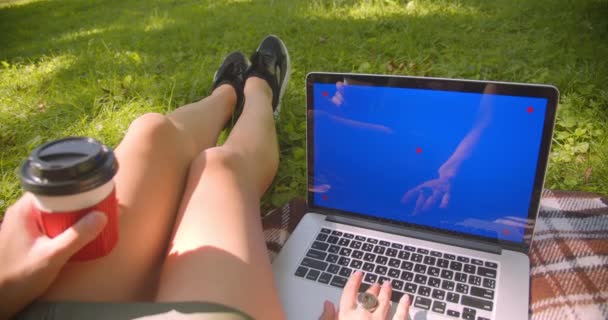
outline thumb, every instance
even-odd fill
[[[336,318],[334,306],[331,302],[326,300],[324,303],[323,308],[323,312],[319,318],[319,320],[333,320]]]
[[[107,222],[107,218],[105,214],[94,210],[83,217],[72,226],[51,240],[52,244],[57,255],[64,256],[66,260],[87,244],[97,237],[97,236],[103,229]]]

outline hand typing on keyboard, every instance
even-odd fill
[[[358,280],[355,292],[376,292],[371,298],[367,295],[367,300],[379,300],[380,288],[379,284],[371,291],[372,284],[391,281],[390,301],[397,304],[404,295],[408,295],[411,306],[428,312],[457,318],[483,320],[491,319],[495,303],[499,265],[493,261],[482,260],[477,257],[470,257],[386,240],[343,231],[322,228],[294,273],[295,276],[334,288],[344,288],[355,270],[362,272],[362,281]],[[328,314],[324,319],[337,319],[332,303],[326,303],[324,314]]]
[[[366,305],[357,300],[364,274],[360,271],[355,271],[349,278],[345,285],[337,313],[335,306],[331,302],[325,301],[323,308],[323,313],[318,320],[333,320],[338,319],[343,320],[358,319],[383,320],[388,319],[391,303],[391,298],[392,290],[390,281],[385,281],[381,287],[378,282],[372,285],[365,291],[377,298],[377,304],[375,308],[366,308]],[[408,318],[408,314],[410,303],[408,294],[404,294],[399,301],[395,314],[391,320],[404,320]]]

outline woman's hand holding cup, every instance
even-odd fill
[[[28,303],[39,297],[48,289],[63,267],[69,261],[80,261],[100,258],[110,253],[118,241],[118,208],[113,178],[118,169],[118,164],[111,149],[91,138],[79,137],[72,137],[46,143],[36,148],[22,164],[19,173],[21,184],[26,193],[12,206],[6,211],[0,230],[0,300],[3,306],[0,310],[0,319],[9,318]]]
[[[28,301],[32,301],[44,293],[70,258],[87,244],[97,237],[107,223],[107,216],[99,212],[91,212],[87,214],[70,227],[60,234],[53,238],[49,237],[40,229],[34,208],[33,196],[27,193],[6,211],[0,230],[0,282],[0,300],[3,306],[0,310],[0,319],[8,318],[23,308]]]
[[[23,162],[19,172],[22,186],[24,190],[32,194],[34,202],[33,210],[43,232],[51,238],[56,237],[74,224],[86,214],[92,211],[99,211],[106,215],[108,221],[106,227],[98,236],[70,258],[71,262],[95,259],[109,254],[118,241],[118,208],[113,178],[118,169],[118,164],[113,152],[110,148],[91,138],[81,137],[69,137],[44,144],[33,150],[27,160]]]

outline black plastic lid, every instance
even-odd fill
[[[118,169],[118,164],[112,150],[95,139],[84,137],[68,137],[43,144],[32,151],[28,159],[23,162],[19,172],[22,186],[26,191],[42,195],[70,195],[85,192],[96,188],[106,183],[113,178]]]

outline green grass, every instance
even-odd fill
[[[166,112],[202,96],[208,91],[213,73],[225,54],[238,48],[249,54],[266,34],[277,34],[287,42],[293,62],[292,81],[283,104],[284,108],[278,126],[281,148],[281,166],[272,188],[264,199],[264,207],[280,205],[292,197],[306,195],[304,76],[311,71],[340,71],[481,79],[554,84],[561,90],[561,101],[546,186],[550,188],[592,191],[608,195],[608,61],[608,2],[604,0],[548,0],[374,1],[370,0],[232,1],[121,0],[11,1],[1,0],[0,5],[0,213],[21,194],[15,169],[32,148],[45,141],[69,135],[93,136],[112,146],[117,145],[131,121],[147,111]]]

